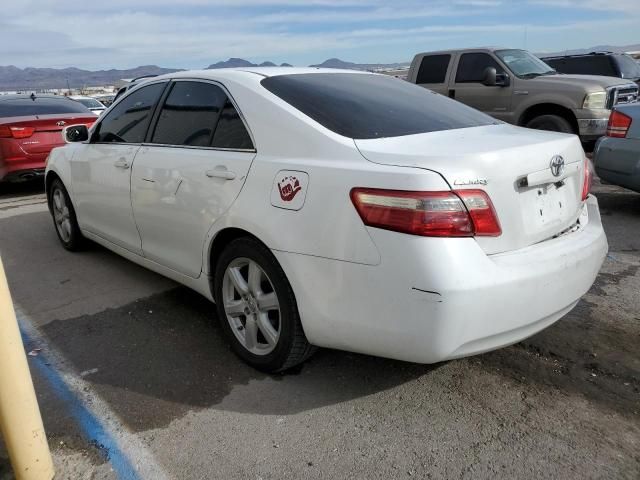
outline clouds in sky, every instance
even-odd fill
[[[303,65],[319,62],[329,57],[361,62],[385,62],[409,60],[416,51],[495,44],[516,47],[525,47],[535,51],[547,51],[599,45],[640,43],[637,26],[640,15],[637,0],[452,0],[416,1],[342,0],[111,0],[75,4],[50,0],[23,0],[5,3],[0,21],[0,64],[43,67],[120,68],[148,64],[185,68],[200,68],[219,60],[234,56],[256,61],[269,60]]]

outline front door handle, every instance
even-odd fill
[[[235,172],[230,171],[224,166],[218,166],[213,169],[209,170],[205,172],[206,176],[210,178],[220,178],[228,180],[233,180],[236,176]]]
[[[123,157],[120,158],[114,162],[114,166],[118,168],[127,169],[130,167],[130,163]]]

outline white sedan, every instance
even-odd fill
[[[182,72],[154,78],[129,91],[103,114],[89,132],[85,126],[68,126],[63,133],[69,145],[52,151],[46,173],[47,195],[57,234],[65,249],[76,250],[88,238],[135,262],[198,291],[216,304],[218,317],[236,353],[255,368],[280,372],[307,359],[317,345],[416,362],[429,363],[471,355],[513,344],[551,325],[572,309],[594,281],[608,249],[596,199],[589,194],[591,171],[577,136],[526,129],[504,124],[450,99],[395,78],[362,72],[316,69],[250,68]]]

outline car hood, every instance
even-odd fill
[[[614,86],[630,84],[634,82],[628,80],[615,77],[590,75],[564,74],[560,74],[556,75],[547,75],[534,78],[530,81],[543,85],[547,85],[551,87],[554,85],[562,85],[571,84],[584,87],[587,91],[599,91]]]

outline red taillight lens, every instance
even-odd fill
[[[476,190],[422,192],[389,190],[365,188],[354,188],[351,192],[351,199],[364,223],[369,226],[421,236],[446,237],[468,237],[476,235],[497,236],[501,234],[501,229],[491,201],[484,191]]]
[[[13,138],[17,139],[28,138],[32,136],[35,130],[35,127],[10,126],[6,125],[0,125],[0,138]]]
[[[585,161],[583,179],[583,185],[581,199],[584,201],[590,193],[593,181],[593,166],[588,158],[585,157]]]
[[[618,111],[614,110],[611,114],[609,118],[606,134],[607,136],[612,137],[622,138],[626,137],[629,128],[632,122],[632,118]]]

